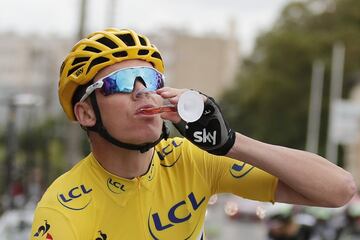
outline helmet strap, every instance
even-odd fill
[[[160,136],[156,141],[148,143],[140,144],[134,144],[122,142],[113,137],[107,130],[103,124],[99,108],[97,102],[95,93],[92,93],[90,96],[91,103],[96,117],[96,122],[94,126],[90,127],[86,127],[86,129],[92,131],[96,132],[102,137],[109,142],[118,147],[123,148],[130,150],[139,151],[142,153],[146,152],[150,149],[156,145],[163,139],[167,139],[169,135],[169,129],[166,125],[165,122],[163,123],[162,132]]]

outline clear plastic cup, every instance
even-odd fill
[[[142,114],[150,115],[157,114],[165,112],[178,112],[179,116],[186,122],[194,122],[198,120],[201,116],[203,112],[204,108],[204,101],[202,96],[196,91],[188,90],[181,94],[178,101],[177,105],[168,105],[168,104],[158,107],[141,109]],[[143,92],[139,92],[138,94],[142,94]],[[152,92],[146,92],[144,93],[154,93]]]
[[[194,122],[198,120],[201,117],[204,110],[204,102],[203,98],[197,91],[189,90],[180,95],[179,100],[177,105],[177,109],[178,113],[183,120],[187,122]]]

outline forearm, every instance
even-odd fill
[[[325,159],[315,154],[303,151],[288,148],[264,143],[247,137],[238,133],[236,135],[236,141],[233,147],[226,156],[244,161],[265,171],[279,178],[279,181],[287,186],[294,191],[280,192],[277,196],[276,200],[301,204],[329,206],[335,207],[345,204],[353,194],[356,188],[352,177],[349,173]],[[281,186],[283,191],[285,186]]]
[[[279,181],[275,196],[275,201],[301,204],[323,206],[339,206],[345,204],[353,195],[356,190],[355,184],[352,177],[349,173],[321,157],[311,153],[279,146],[263,143],[234,132],[228,127],[219,107],[216,103],[214,99],[208,97],[204,104],[204,112],[200,119],[193,123],[179,124],[180,118],[177,113],[175,117],[167,113],[162,115],[162,118],[174,122],[179,132],[197,146],[202,149],[212,154],[219,155],[223,155],[246,162],[267,172],[279,178]],[[157,91],[163,98],[173,99],[171,103],[176,104],[178,97],[183,91],[170,88],[164,88]]]

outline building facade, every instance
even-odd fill
[[[28,35],[30,36],[20,36],[13,34],[4,34],[0,34],[0,117],[0,122],[5,122],[9,104],[16,96],[26,94],[36,96],[42,98],[41,105],[31,111],[39,110],[39,114],[35,114],[36,116],[43,115],[52,115],[58,113],[60,109],[57,98],[57,82],[59,74],[59,67],[65,54],[71,47],[69,39],[63,39],[55,37],[43,37]],[[18,111],[20,115],[26,110],[19,106]]]
[[[240,63],[240,55],[238,41],[235,37],[234,28],[230,28],[229,33],[225,36],[211,34],[203,36],[195,36],[179,31],[171,31],[160,36],[155,36],[151,37],[154,41],[162,53],[165,61],[165,70],[167,85],[177,88],[184,88],[195,89],[214,97],[219,97],[224,90],[230,87],[233,82]]]

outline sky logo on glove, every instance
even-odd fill
[[[194,136],[194,140],[192,141],[199,143],[212,143],[212,145],[216,145],[216,131],[211,132],[207,132],[205,128],[203,128],[203,131],[195,131],[193,135]]]

